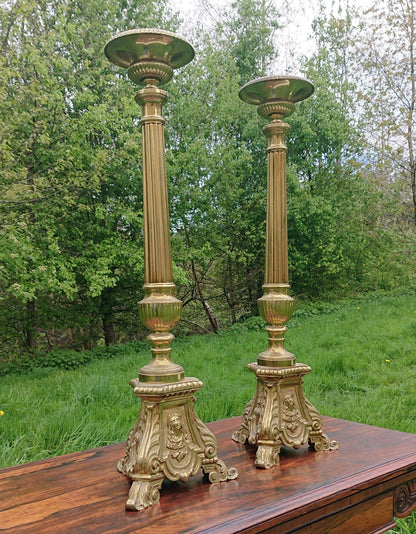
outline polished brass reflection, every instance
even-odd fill
[[[164,123],[162,108],[167,99],[167,92],[157,87],[173,78],[173,69],[184,66],[194,58],[194,50],[188,42],[172,33],[153,29],[125,31],[110,40],[105,47],[106,57],[116,65],[126,68],[130,79],[144,87],[137,92],[135,98],[142,108],[143,182],[144,240],[145,271],[144,276],[144,297],[139,304],[139,314],[142,321],[152,332],[148,337],[151,343],[152,361],[139,370],[139,377],[130,381],[135,393],[142,400],[138,418],[129,435],[126,446],[126,455],[118,462],[118,469],[133,481],[125,508],[132,510],[141,510],[158,502],[163,479],[186,481],[201,468],[208,475],[210,483],[237,478],[236,468],[227,469],[224,463],[217,458],[217,443],[214,436],[196,415],[194,407],[194,393],[202,388],[202,382],[195,378],[186,378],[182,367],[171,360],[171,342],[174,338],[170,331],[179,322],[182,304],[174,295],[175,286],[173,282],[165,156]]]
[[[258,106],[258,113],[271,121],[262,129],[268,141],[267,154],[267,198],[265,280],[263,287],[263,295],[258,301],[259,312],[268,324],[266,328],[268,335],[268,348],[258,356],[257,363],[252,363],[247,366],[257,376],[257,391],[244,410],[242,426],[231,436],[236,442],[257,445],[255,465],[261,468],[269,468],[279,463],[281,445],[298,448],[307,442],[317,451],[336,449],[339,445],[323,434],[321,417],[318,412],[306,398],[302,389],[302,377],[311,371],[311,367],[296,362],[296,358],[284,346],[286,328],[285,324],[293,314],[295,302],[289,293],[286,180],[286,135],[291,126],[281,120],[295,111],[295,103],[309,97],[315,89],[309,81],[297,77],[280,76],[257,79],[243,86],[238,96],[244,101]]]

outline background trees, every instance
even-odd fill
[[[272,37],[276,24],[265,22],[265,2],[245,1],[233,3],[229,12],[225,14],[225,23],[217,25],[210,34],[195,36],[195,42],[199,41],[198,60],[187,67],[186,73],[176,78],[170,89],[176,107],[169,120],[171,133],[168,132],[169,160],[172,164],[170,175],[172,180],[172,219],[181,248],[177,257],[187,275],[187,285],[182,288],[182,298],[191,315],[197,313],[191,302],[200,302],[206,315],[205,328],[217,331],[221,323],[232,323],[251,312],[261,289],[264,248],[266,173],[265,142],[256,113],[237,98],[241,84],[261,75],[272,57]],[[195,102],[194,94],[198,94],[202,97]]]
[[[291,268],[293,284],[297,291],[307,295],[321,296],[327,292],[341,292],[353,289],[374,289],[390,287],[398,265],[402,244],[397,241],[393,244],[389,228],[381,224],[393,206],[388,204],[386,191],[379,187],[367,164],[370,154],[367,141],[363,134],[361,101],[357,98],[362,90],[362,66],[357,62],[356,49],[358,38],[352,12],[347,9],[345,13],[327,15],[323,10],[312,24],[318,48],[303,64],[304,73],[316,86],[315,94],[299,107],[298,111],[290,120],[293,127],[289,142],[289,160],[294,174],[290,186],[292,193],[289,197],[289,228]]]
[[[94,342],[97,338],[96,330],[101,321],[107,343],[115,340],[114,317],[119,307],[129,309],[131,295],[137,296],[141,275],[141,194],[137,177],[140,158],[140,144],[137,133],[137,111],[132,97],[134,89],[127,81],[117,75],[103,56],[103,44],[107,37],[138,22],[169,25],[164,3],[140,2],[116,4],[105,0],[91,0],[84,2],[58,0],[35,2],[9,2],[1,12],[0,29],[2,51],[0,103],[1,217],[0,248],[1,252],[0,289],[2,304],[2,325],[8,350],[20,350],[23,344],[32,351],[40,342],[52,346],[63,341],[62,331],[71,331],[68,342],[77,347]]]
[[[388,185],[397,185],[401,192],[401,200],[406,206],[406,212],[401,215],[411,219],[416,226],[416,183],[415,138],[416,72],[416,3],[412,0],[394,0],[390,3],[383,0],[374,4],[365,14],[365,24],[362,29],[362,34],[358,47],[365,76],[361,95],[366,105],[366,122],[370,144],[376,155],[380,172]]]
[[[133,98],[135,87],[103,57],[105,40],[119,31],[135,27],[155,26],[176,31],[179,22],[166,2],[89,0],[83,1],[9,1],[0,13],[0,331],[4,357],[62,346],[79,348],[143,336],[136,315],[136,302],[141,299],[142,269],[141,172],[139,109]],[[358,20],[353,11],[319,12],[313,26],[316,50],[300,63],[301,73],[316,85],[316,93],[290,117],[288,186],[291,289],[307,298],[404,286],[414,283],[415,226],[414,221],[414,24],[412,0],[393,0],[388,12],[382,1]],[[217,23],[207,30],[197,25],[191,38],[198,55],[168,86],[170,99],[166,107],[168,169],[175,280],[185,306],[181,330],[214,331],[255,312],[263,280],[266,174],[265,140],[255,108],[238,100],[239,87],[253,78],[272,72],[281,20],[272,0],[242,0],[217,13]]]

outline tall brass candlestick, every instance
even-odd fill
[[[280,76],[261,78],[250,82],[241,88],[239,95],[243,101],[258,106],[258,113],[271,121],[262,129],[268,140],[267,155],[268,160],[265,279],[262,296],[258,301],[259,311],[268,324],[267,328],[269,345],[267,350],[258,355],[257,363],[247,365],[257,376],[257,391],[244,410],[242,426],[232,436],[236,442],[258,445],[255,463],[256,467],[269,468],[279,463],[279,454],[282,445],[298,448],[308,441],[315,450],[328,450],[338,448],[338,444],[323,434],[321,417],[318,412],[306,398],[302,389],[302,377],[312,370],[309,366],[296,363],[296,357],[284,348],[284,335],[287,330],[285,324],[293,314],[295,301],[289,294],[286,181],[286,152],[285,137],[291,126],[281,120],[295,111],[295,103],[310,96],[314,90],[313,85],[308,81],[297,77]]]
[[[139,416],[128,437],[125,457],[118,462],[118,469],[133,481],[126,505],[127,509],[140,510],[158,502],[163,479],[186,481],[202,467],[211,482],[225,481],[237,477],[236,468],[228,470],[223,462],[217,458],[217,443],[214,436],[196,415],[194,408],[194,393],[204,385],[198,379],[185,377],[183,368],[171,360],[171,342],[174,338],[170,331],[180,319],[182,303],[173,295],[175,286],[173,282],[164,142],[164,121],[161,108],[167,99],[167,93],[157,85],[169,82],[173,75],[173,69],[184,66],[194,58],[194,50],[188,42],[170,32],[150,29],[125,31],[109,41],[105,48],[106,57],[116,65],[127,68],[129,79],[145,87],[137,92],[135,99],[142,106],[143,192],[145,264],[144,281],[144,298],[139,304],[139,317],[152,332],[148,337],[151,342],[152,361],[140,370],[139,377],[130,381],[135,393],[142,400]]]

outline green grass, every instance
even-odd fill
[[[298,325],[296,333],[292,331],[288,336],[288,347],[298,356],[298,360],[311,365],[313,372],[305,379],[305,391],[322,413],[332,416],[398,430],[416,433],[416,412],[414,398],[416,379],[416,296],[408,297],[389,297],[363,301],[327,315],[312,317]]]
[[[387,534],[391,533],[392,534],[416,534],[416,512],[412,512],[414,513],[408,517],[404,519],[396,519],[397,526],[394,530],[390,530]]]
[[[312,371],[305,379],[305,394],[322,414],[416,434],[415,386],[416,382],[416,295],[397,296],[374,296],[355,301],[351,300],[331,306],[300,306],[298,314],[290,321],[286,345],[297,357],[297,361],[311,365]],[[139,403],[128,383],[150,359],[150,350],[139,343],[117,347],[108,359],[91,360],[83,366],[73,370],[62,370],[50,367],[35,367],[29,372],[0,377],[0,410],[5,413],[0,417],[0,468],[12,465],[125,440],[138,413]],[[204,388],[197,394],[196,411],[204,422],[242,414],[255,389],[254,375],[245,368],[266,347],[266,335],[257,319],[252,319],[244,325],[236,325],[222,334],[174,340],[173,359],[184,366],[187,376],[196,376],[204,382]],[[398,525],[395,532],[405,534],[416,533],[416,520],[414,515]]]

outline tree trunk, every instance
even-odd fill
[[[116,336],[114,328],[114,322],[105,316],[102,317],[103,331],[104,329],[105,342],[106,346],[116,343]]]
[[[25,340],[27,348],[31,351],[35,348],[35,337],[34,333],[35,325],[35,301],[31,300],[26,303],[26,319],[25,336]]]
[[[409,154],[410,172],[413,207],[413,213],[414,223],[416,227],[416,166],[413,142],[414,134],[414,128],[413,124],[416,101],[416,86],[415,57],[414,43],[415,39],[414,31],[415,25],[415,15],[413,7],[413,2],[410,3],[409,24],[409,29],[410,35],[409,44],[410,66],[410,73],[411,91],[408,118],[408,131],[407,135]]]
[[[196,271],[194,262],[192,259],[191,264],[192,273],[198,298],[202,305],[209,321],[212,329],[214,333],[217,333],[219,329],[219,324],[217,319],[212,309],[208,303],[205,299],[203,295],[202,290]]]
[[[113,312],[114,300],[111,288],[105,288],[102,292],[101,296],[100,307],[100,313],[102,321],[106,347],[111,344],[116,343],[116,336],[114,327]]]
[[[232,274],[232,263],[231,258],[232,257],[228,256],[227,261],[227,279],[224,285],[224,291],[227,302],[230,308],[231,316],[231,323],[235,325],[236,319],[236,307],[235,294]],[[227,280],[228,282],[228,293],[227,290]]]
[[[413,208],[414,223],[416,228],[416,166],[414,165],[413,165],[411,170],[412,188]]]

